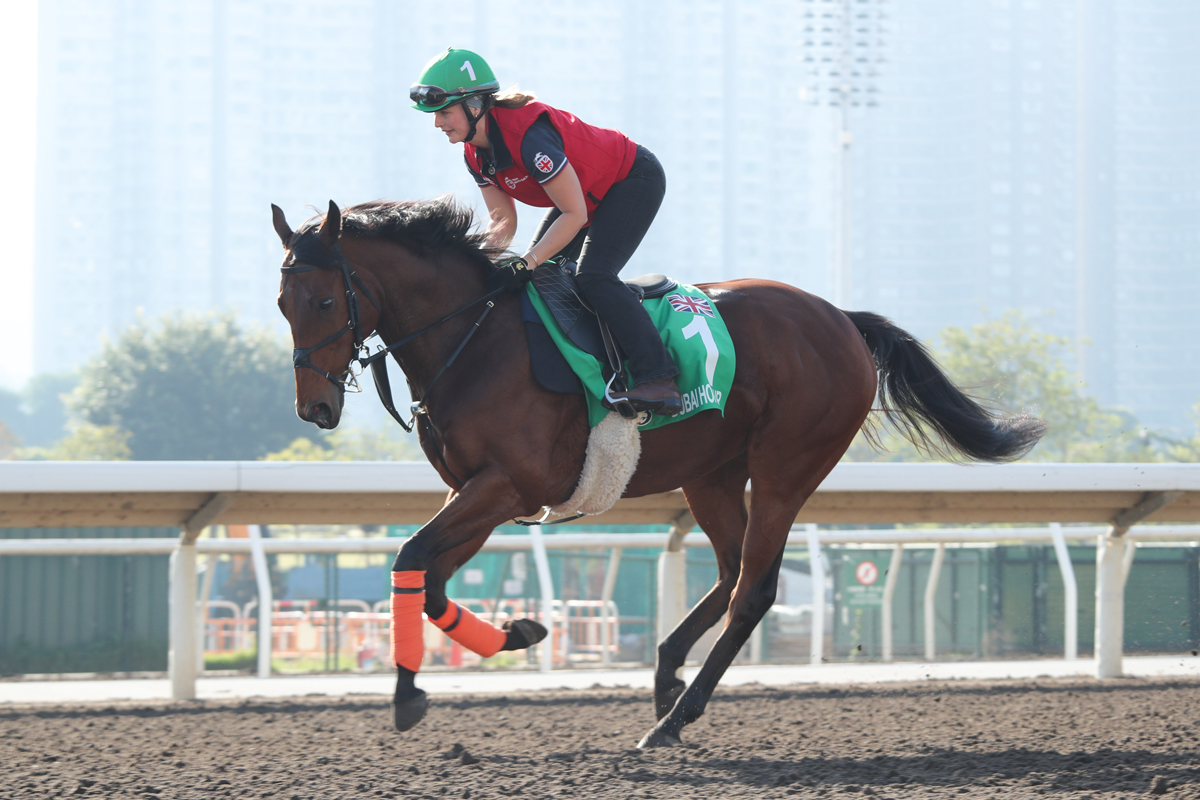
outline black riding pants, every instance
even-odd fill
[[[638,384],[673,377],[679,373],[648,315],[636,297],[618,276],[642,240],[660,207],[665,191],[665,174],[657,158],[645,147],[638,145],[635,159],[626,178],[613,185],[595,210],[590,226],[581,230],[568,246],[558,253],[578,263],[577,279],[582,296],[608,324],[613,335],[628,360],[633,384]],[[533,238],[535,245],[562,212],[553,207],[545,216]]]

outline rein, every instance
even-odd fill
[[[382,310],[356,272],[352,270],[338,243],[332,248],[342,275],[350,318],[346,326],[333,333],[314,346],[293,349],[293,369],[308,368],[314,370],[344,391],[361,391],[356,376],[369,367],[383,406],[406,432],[412,432],[419,418],[424,419],[431,436],[437,445],[437,431],[429,417],[426,402],[433,387],[458,357],[495,305],[495,298],[506,290],[498,288],[394,343],[379,347],[376,352],[364,355],[368,350],[362,333],[356,290],[357,285],[378,312]],[[387,369],[387,355],[462,313],[481,304],[486,306],[466,334],[426,387],[423,396],[410,404],[411,417],[407,423],[396,410]],[[340,378],[312,364],[310,357],[312,353],[340,339],[347,332],[352,332],[356,355],[351,361],[359,363],[359,372],[355,373],[350,365]],[[325,269],[312,263],[281,267],[282,274],[294,274]],[[465,484],[449,468],[438,445],[436,452],[443,468],[461,486]]]
[[[412,334],[367,356],[356,358],[361,368],[370,367],[382,405],[407,432],[412,432],[416,417],[429,414],[425,402],[437,381],[454,362],[469,341],[478,330],[483,321],[494,307],[494,298],[503,292],[503,287],[492,291]],[[483,302],[486,306],[463,339],[426,388],[423,398],[410,404],[411,417],[408,423],[403,420],[395,408],[388,375],[386,357],[392,351],[412,341],[445,322]]]

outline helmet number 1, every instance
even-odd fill
[[[472,82],[476,82],[476,76],[470,61],[466,60],[460,68],[460,71],[467,70],[469,77]]]

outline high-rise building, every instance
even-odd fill
[[[1200,91],[1190,79],[1200,57],[1189,43],[1200,26],[1200,14],[1183,0],[993,0],[976,4],[938,0],[919,4],[890,4],[889,61],[881,82],[882,105],[855,115],[853,306],[880,309],[924,338],[946,325],[966,325],[1016,307],[1041,328],[1077,342],[1070,359],[1102,401],[1130,408],[1149,427],[1189,430],[1188,410],[1200,397],[1200,264],[1200,241],[1193,229],[1200,216],[1200,164],[1194,132],[1200,120]]]
[[[61,353],[74,366],[134,318],[188,309],[228,309],[283,328],[274,304],[280,248],[269,223],[269,203],[282,205],[294,225],[333,199],[343,206],[380,197],[415,200],[450,191],[478,207],[480,199],[457,151],[409,104],[406,89],[430,56],[450,45],[485,53],[504,87],[516,83],[591,123],[621,129],[657,153],[667,172],[667,199],[627,272],[664,271],[690,282],[749,276],[783,280],[832,299],[836,264],[849,265],[842,280],[846,307],[881,311],[923,338],[1018,307],[1043,328],[1087,344],[1076,349],[1090,390],[1158,427],[1186,427],[1188,409],[1200,396],[1200,235],[1193,230],[1200,206],[1200,91],[1192,84],[1200,17],[1186,0],[946,0],[887,4],[874,0],[664,0],[658,3],[521,0],[499,6],[482,0],[432,8],[409,0],[275,0],[132,4],[115,0],[43,0],[40,13],[38,224],[35,296],[38,353]],[[852,15],[884,9],[877,107],[852,107],[848,180],[841,175],[839,111],[813,94],[805,60],[811,14],[839,8]],[[524,246],[542,214],[522,208],[516,247]],[[841,238],[840,186],[849,186],[849,236]],[[836,243],[851,242],[847,260]]]

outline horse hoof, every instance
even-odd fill
[[[547,629],[536,621],[528,619],[507,620],[501,627],[507,634],[507,638],[501,650],[505,651],[525,649],[534,645],[543,640],[548,634]]]
[[[394,720],[395,728],[400,732],[408,731],[420,722],[425,715],[429,704],[427,695],[425,691],[417,689],[414,694],[403,700],[394,701]]]
[[[660,728],[656,727],[643,737],[637,746],[638,749],[644,749],[656,747],[669,747],[681,745],[682,743],[680,739],[664,732]]]

